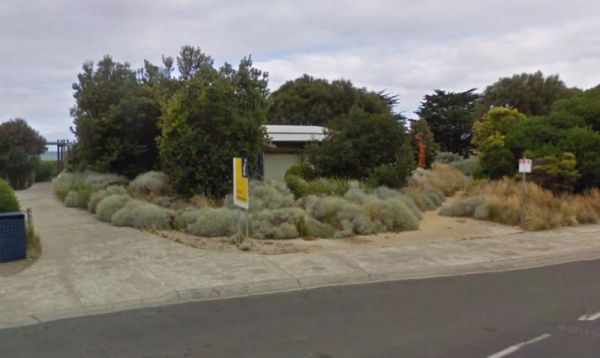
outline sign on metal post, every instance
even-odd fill
[[[234,205],[241,208],[248,210],[249,208],[249,196],[248,173],[247,162],[246,158],[233,158],[233,187]]]
[[[239,216],[238,231],[238,239],[240,244],[247,243],[246,241],[249,237],[249,220],[248,216],[249,202],[249,174],[247,158],[238,158],[233,158],[233,199],[234,205],[242,209],[245,209],[245,231],[245,235],[242,235],[242,215]]]
[[[520,204],[521,208],[520,219],[520,227],[525,229],[525,219],[526,193],[527,188],[526,183],[526,174],[532,172],[532,160],[527,158],[520,158],[519,161],[519,171],[522,175],[522,182]]]
[[[520,159],[519,160],[519,173],[531,173],[532,171],[532,159],[522,158]]]

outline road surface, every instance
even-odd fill
[[[548,357],[553,356],[600,357],[600,261],[589,261],[520,271],[350,286],[341,286],[296,292],[205,302],[196,302],[163,307],[134,310],[97,316],[75,318],[23,327],[0,330],[0,357],[288,357]]]

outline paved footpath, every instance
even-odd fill
[[[273,255],[269,256],[247,253],[224,253],[199,250],[130,228],[118,228],[101,222],[83,210],[67,208],[54,198],[49,184],[38,184],[28,190],[17,193],[22,206],[33,210],[36,229],[42,240],[43,254],[35,264],[16,275],[0,278],[0,328],[33,324],[64,318],[191,301],[235,297],[336,285],[444,276],[509,270],[600,258],[600,225],[574,227],[546,232],[515,234],[491,238],[392,248],[367,249],[322,253]]]

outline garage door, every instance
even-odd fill
[[[274,180],[283,180],[285,172],[293,165],[299,163],[301,160],[301,156],[298,154],[288,154],[266,153],[264,156],[264,175],[265,179]]]

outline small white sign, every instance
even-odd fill
[[[523,158],[521,159],[519,159],[519,173],[531,173],[532,171],[532,161],[531,159]]]

